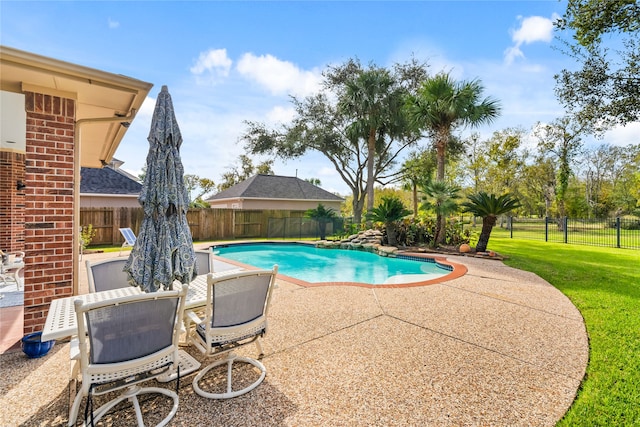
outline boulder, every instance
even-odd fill
[[[378,248],[378,252],[382,254],[383,253],[388,255],[395,254],[397,253],[398,249],[398,248],[390,246],[381,246]]]
[[[362,248],[368,252],[373,252],[374,250],[374,244],[372,243],[363,243],[362,246]]]

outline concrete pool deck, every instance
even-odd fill
[[[534,274],[506,267],[501,261],[452,256],[448,259],[467,266],[468,274],[443,283],[407,288],[371,288],[347,286],[302,287],[279,279],[269,314],[270,329],[263,340],[267,378],[258,388],[246,395],[226,401],[212,401],[196,395],[191,387],[192,374],[180,382],[180,408],[170,425],[265,426],[431,426],[454,425],[554,426],[570,406],[583,377],[588,359],[588,339],[581,314],[561,292]],[[1,355],[2,376],[0,425],[66,425],[68,414],[69,343],[62,342],[42,359],[27,359],[20,351]],[[130,425],[129,411],[116,411],[110,418],[114,425]],[[85,255],[85,259],[105,259],[118,253]],[[86,274],[81,265],[81,292],[86,290]],[[256,356],[255,346],[249,346],[239,352]],[[187,348],[188,352],[203,362],[197,349]],[[147,408],[158,403],[154,399],[142,405]]]

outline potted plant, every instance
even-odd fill
[[[24,336],[21,341],[21,347],[23,352],[30,358],[37,358],[42,357],[48,353],[55,343],[55,340],[45,341],[41,341],[42,332],[35,332]]]

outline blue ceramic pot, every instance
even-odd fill
[[[22,351],[30,358],[38,358],[43,356],[47,354],[53,346],[55,344],[55,340],[53,340],[42,342],[41,339],[42,332],[36,332],[24,336],[21,341]]]

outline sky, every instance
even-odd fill
[[[181,154],[185,172],[220,182],[222,174],[238,164],[238,156],[246,153],[240,137],[246,129],[245,121],[259,121],[274,127],[292,120],[293,112],[290,96],[303,97],[318,92],[322,70],[354,58],[386,68],[413,58],[429,63],[431,73],[449,72],[458,80],[480,80],[485,89],[483,95],[498,99],[502,108],[501,116],[491,124],[477,129],[460,129],[461,137],[478,131],[483,139],[506,127],[521,127],[529,131],[536,122],[548,123],[564,113],[554,94],[554,75],[565,69],[575,69],[574,61],[560,52],[551,22],[565,12],[566,0],[440,1],[89,1],[0,1],[0,43],[6,46],[149,82],[154,85],[115,154],[128,172],[138,175],[144,166],[148,147],[148,136],[155,99],[163,85],[168,85],[183,138]],[[346,196],[350,192],[330,162],[320,154],[308,154],[298,160],[276,161],[272,169],[278,175],[318,178],[323,189]],[[610,131],[600,143],[622,146],[639,142],[640,122]],[[254,157],[254,165],[267,158]]]

